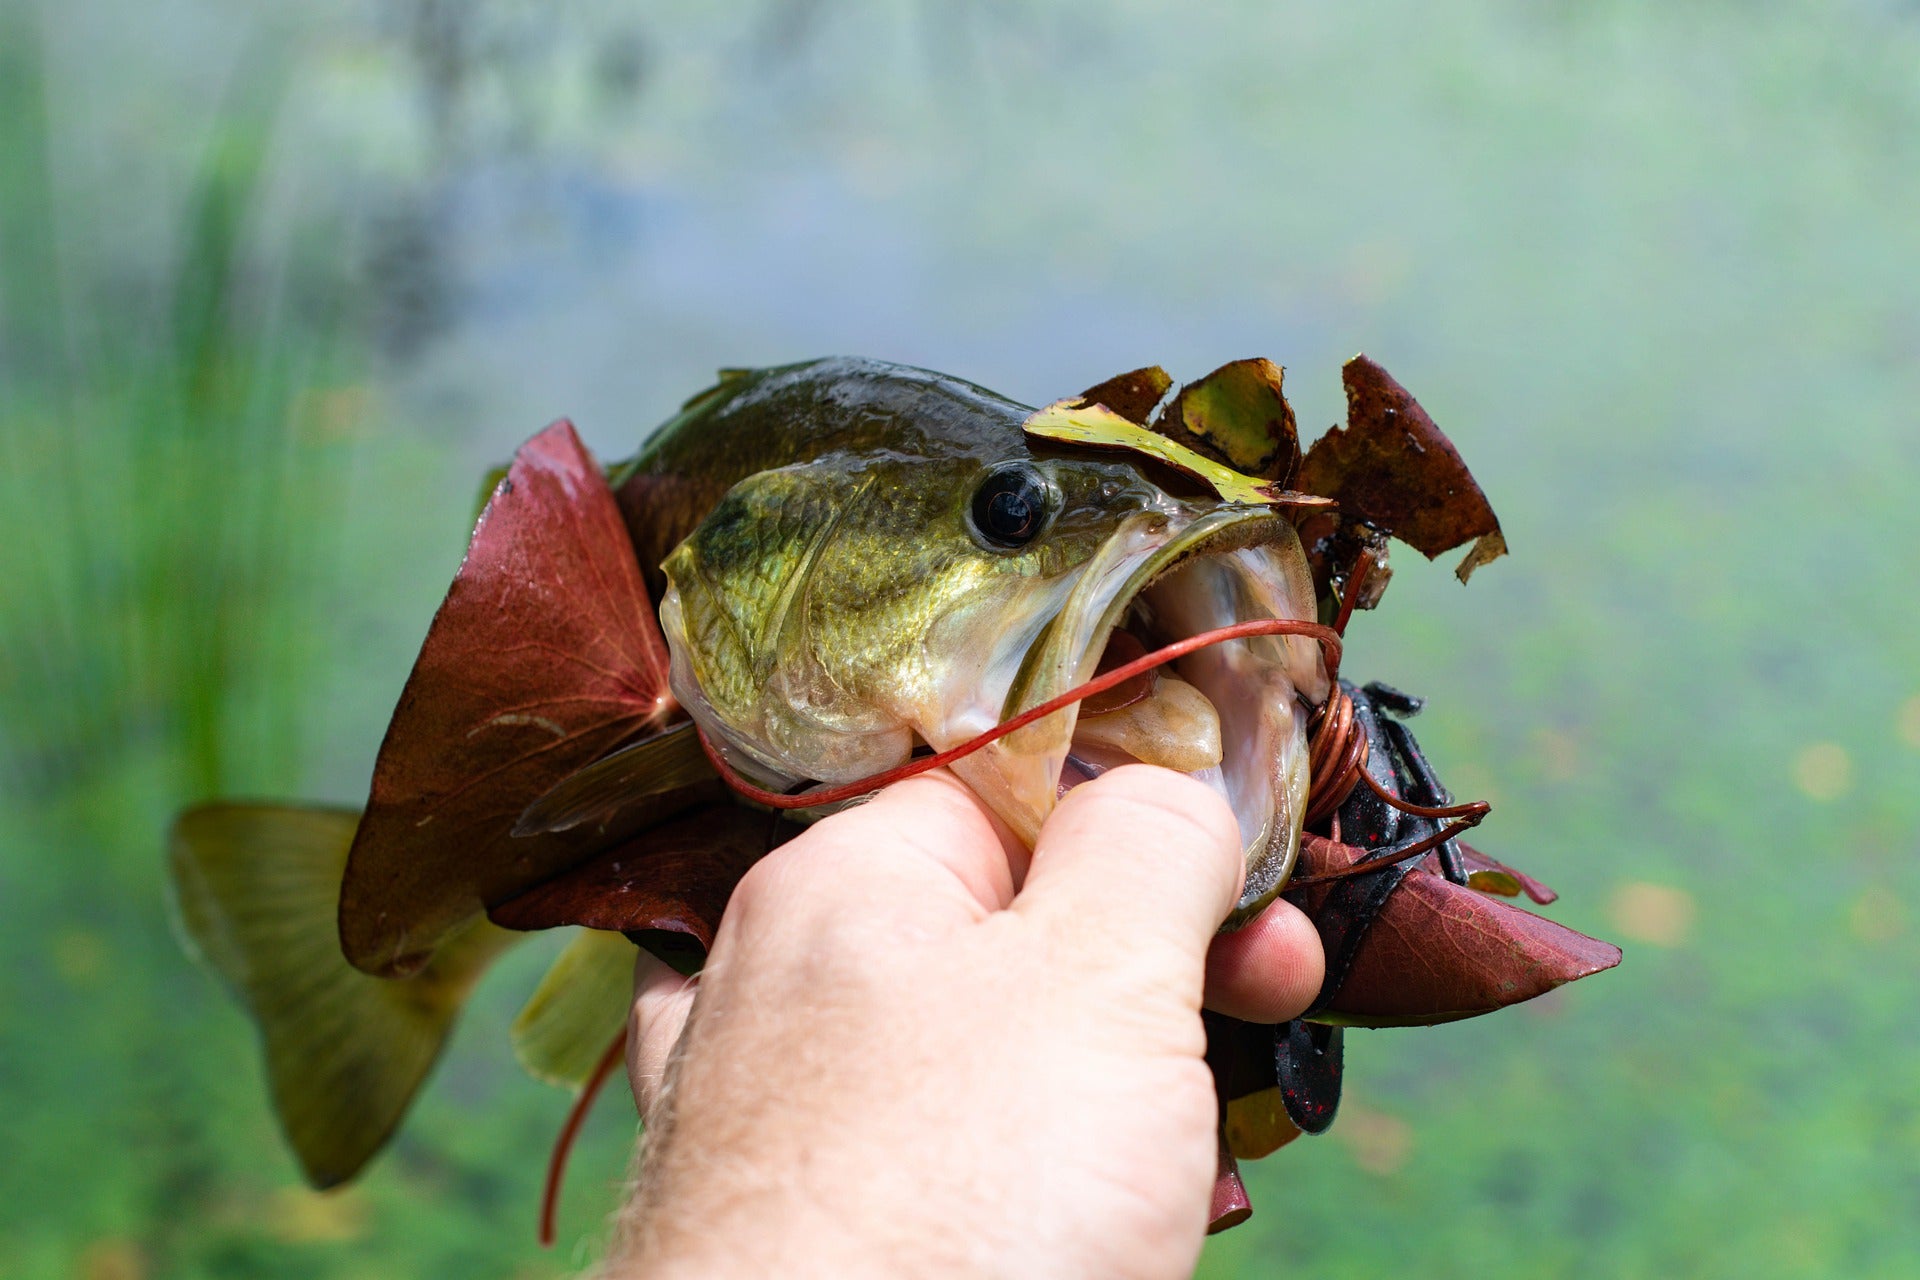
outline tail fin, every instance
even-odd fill
[[[342,953],[336,924],[341,879],[359,815],[351,810],[214,803],[187,811],[175,822],[170,857],[180,921],[195,951],[230,987],[259,1026],[277,1116],[311,1184],[324,1189],[350,1179],[389,1138],[437,1057],[460,1006],[487,964],[519,936],[481,921],[452,938],[421,971],[406,979],[376,979],[352,967]]]

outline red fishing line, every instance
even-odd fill
[[[614,1068],[624,1057],[626,1033],[624,1028],[606,1050],[583,1086],[563,1126],[551,1154],[540,1209],[538,1237],[541,1247],[550,1247],[555,1243],[557,1206],[565,1165],[589,1109]]]

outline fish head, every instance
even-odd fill
[[[1025,435],[1014,417],[1005,431],[967,434],[965,447],[941,451],[842,450],[755,473],[736,483],[662,565],[668,585],[660,608],[675,695],[734,769],[768,789],[858,781],[901,765],[918,749],[948,750],[1081,684],[1108,665],[1202,631],[1256,618],[1314,619],[1313,581],[1292,523],[1269,506],[1225,501],[1147,458],[1065,447]],[[1307,791],[1306,713],[1328,690],[1319,648],[1303,636],[1258,636],[1203,648],[1100,699],[1068,705],[952,763],[953,770],[1029,843],[1064,791],[1124,762],[1151,762],[1191,774],[1225,796],[1240,823],[1249,875],[1236,920],[1250,917],[1280,889],[1296,856]]]

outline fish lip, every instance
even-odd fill
[[[1099,570],[1090,564],[1072,594],[1031,647],[1006,696],[1002,718],[1010,718],[1091,678],[1108,635],[1142,593],[1166,575],[1191,560],[1284,541],[1295,533],[1287,520],[1267,507],[1229,506],[1206,511],[1146,552],[1114,591],[1102,599],[1096,590],[1082,594]],[[1069,736],[1080,705],[1076,703],[1028,727],[1033,730],[1065,717]],[[1108,542],[1110,547],[1126,534],[1124,529]]]
[[[1106,638],[1144,591],[1191,560],[1280,543],[1295,534],[1290,521],[1268,507],[1219,507],[1206,511],[1143,554],[1111,594],[1088,590],[1099,571],[1096,562],[1086,567],[1072,594],[1031,645],[1008,692],[1000,716],[1005,721],[1090,679],[1106,646]],[[1070,740],[1080,704],[1075,702],[1024,728],[1015,737],[1031,734],[1030,744],[1047,736],[1034,730],[1064,724]],[[1111,548],[1126,533],[1123,529],[1108,541]]]
[[[1226,557],[1244,549],[1298,542],[1292,523],[1269,507],[1232,505],[1207,509],[1163,538],[1142,527],[1120,529],[1086,567],[1073,592],[1029,648],[1003,703],[1003,720],[1057,696],[1092,677],[1110,634],[1142,595],[1168,575],[1200,558]],[[1008,736],[1004,744],[1010,753],[1044,769],[1044,776],[1030,775],[1029,787],[1044,789],[1043,807],[1051,807],[1081,708],[1075,703]],[[1264,846],[1246,851],[1249,871],[1246,892],[1229,920],[1229,928],[1245,922],[1271,901],[1289,877],[1298,852],[1298,840],[1290,840],[1278,864],[1257,862],[1271,845],[1271,834]],[[1266,640],[1272,644],[1314,643],[1289,637]],[[1310,686],[1299,690],[1311,698],[1324,695],[1325,690]],[[1118,570],[1126,575],[1116,584],[1100,581]],[[1124,546],[1130,535],[1140,543],[1128,551]]]

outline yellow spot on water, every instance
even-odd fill
[[[1332,1131],[1346,1143],[1358,1168],[1375,1176],[1386,1177],[1399,1172],[1410,1159],[1414,1145],[1414,1132],[1408,1122],[1390,1114],[1350,1105],[1342,1109]]]
[[[1772,1219],[1765,1235],[1767,1253],[1781,1268],[1781,1274],[1802,1275],[1832,1275],[1839,1272],[1826,1233],[1826,1224],[1809,1216],[1789,1212]]]
[[[1906,930],[1906,906],[1895,893],[1882,886],[1872,886],[1865,890],[1851,906],[1848,917],[1851,930],[1862,942],[1883,943],[1897,938]]]
[[[368,1204],[363,1194],[353,1189],[325,1192],[317,1192],[301,1187],[285,1187],[274,1193],[266,1215],[272,1233],[280,1240],[291,1243],[351,1242],[365,1235],[368,1227]]]
[[[95,1241],[84,1249],[77,1260],[73,1273],[77,1280],[144,1280],[149,1274],[149,1266],[145,1253],[137,1243],[130,1240],[109,1238]]]
[[[1897,730],[1902,740],[1910,746],[1920,750],[1920,693],[1907,699],[1900,707],[1896,715]]]
[[[1737,1132],[1751,1124],[1752,1117],[1763,1112],[1764,1102],[1753,1086],[1743,1081],[1725,1080],[1714,1086],[1709,1096],[1712,1117],[1720,1125],[1729,1127],[1726,1131]]]
[[[1695,915],[1695,903],[1692,895],[1681,889],[1640,880],[1621,884],[1614,892],[1608,905],[1609,918],[1616,930],[1631,940],[1663,947],[1676,947],[1683,943],[1691,929]]]
[[[1560,782],[1570,781],[1579,775],[1581,763],[1579,743],[1572,735],[1560,730],[1541,729],[1534,736],[1542,775],[1551,781]]]
[[[1793,762],[1793,778],[1796,786],[1810,798],[1820,802],[1829,802],[1839,799],[1851,789],[1853,782],[1853,767],[1851,757],[1844,747],[1834,742],[1815,742],[1803,748]]]
[[[97,932],[80,928],[70,928],[61,932],[52,943],[51,957],[55,970],[65,982],[74,987],[92,987],[104,978],[109,967],[110,955],[106,939]]]

